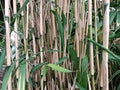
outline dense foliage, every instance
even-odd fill
[[[9,9],[10,13],[10,16],[5,16],[5,4],[4,0],[0,0],[0,16],[1,14],[0,21],[0,72],[2,72],[2,68],[5,67],[3,80],[1,80],[2,86],[0,85],[1,90],[5,90],[8,85],[8,90],[90,90],[102,90],[103,86],[101,77],[105,77],[101,75],[103,68],[101,67],[102,57],[102,52],[104,51],[108,53],[109,63],[108,61],[109,79],[109,90],[120,90],[120,52],[119,54],[120,48],[120,0],[110,0],[110,4],[109,13],[110,13],[109,20],[109,25],[110,29],[109,36],[109,49],[106,49],[103,45],[103,26],[104,26],[103,22],[105,7],[108,6],[103,6],[103,2],[100,0],[93,0],[91,7],[92,9],[91,14],[92,12],[92,22],[90,25],[89,20],[90,15],[89,2],[90,0],[15,0],[16,2],[14,5],[14,1],[10,0],[10,5]],[[9,21],[10,34],[9,39],[10,37],[10,50],[9,54],[11,55],[11,60],[8,66],[8,57],[6,56],[6,52],[9,48],[6,48],[6,32],[5,21]],[[93,46],[93,66],[91,66],[91,58],[90,51],[92,50],[90,44],[94,45]],[[92,67],[94,68],[93,73],[91,72]],[[11,81],[11,83],[7,82]],[[11,89],[9,87],[10,84]]]

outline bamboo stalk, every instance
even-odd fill
[[[104,2],[104,12],[103,25],[103,46],[107,49],[108,49],[109,43],[109,2],[110,4],[109,0],[104,0],[103,4]],[[103,90],[109,90],[109,85],[108,72],[108,53],[104,51],[102,53],[102,60],[103,74]]]
[[[20,45],[18,38],[18,33],[19,35],[18,30],[17,19],[16,17],[14,25],[15,37],[15,42],[16,52],[15,50],[16,54],[16,60],[19,59],[19,52],[18,47],[19,49],[19,43]],[[15,15],[17,12],[17,1],[15,0],[13,0],[13,9]],[[16,74],[16,78],[18,78],[19,74],[19,70],[17,70]],[[19,63],[18,61],[16,64],[16,67],[18,67]]]
[[[29,18],[29,2],[27,5],[26,18],[26,23],[25,36],[25,43],[26,47],[25,45],[26,49],[25,47],[26,60],[29,58],[28,51],[28,43],[29,45],[28,40],[28,32]],[[29,82],[29,72],[30,74],[29,69],[29,65],[27,61],[26,63],[26,80],[28,85],[28,89],[31,90],[31,88]]]
[[[89,90],[91,90],[90,80],[89,75],[87,75],[88,83]]]
[[[63,56],[66,56],[66,52],[67,44],[67,38],[68,34],[67,36],[68,32],[67,34],[68,30],[68,18],[67,16],[66,18],[67,22],[65,27],[64,36],[64,43],[65,41],[64,47]],[[67,0],[64,1],[66,2],[62,5],[64,5],[63,10],[64,15],[66,16],[67,11]],[[68,17],[68,13],[67,15]]]
[[[40,36],[41,34],[40,39],[40,51],[44,50],[43,49],[44,43],[43,39],[44,41],[43,36],[43,1],[42,0],[38,1],[40,2],[39,12],[40,20]],[[44,80],[42,77],[40,81],[41,85],[40,83],[41,89],[41,90],[45,89],[44,88],[43,82]],[[44,61],[43,60],[44,56],[42,51],[40,54],[40,57],[41,61],[39,62],[43,63]],[[43,75],[43,67],[41,70],[41,75]]]
[[[85,40],[85,19],[84,21],[85,17],[85,12],[84,1],[82,0],[83,1],[79,1],[80,5],[79,7],[81,16],[79,22],[79,31],[80,45],[80,52],[79,50],[80,54],[80,60],[84,58],[85,56],[84,55],[84,51],[85,53],[86,49],[84,49],[85,45],[84,38]]]
[[[31,4],[31,15],[32,19],[31,20],[31,24],[33,32],[32,34],[33,42],[33,48],[34,56],[36,53],[36,47],[35,34],[34,25],[35,27],[34,22],[34,8],[33,10],[34,6],[34,1],[32,0],[30,4]],[[35,56],[35,57],[36,57],[37,56]],[[36,65],[36,62],[35,63]]]
[[[30,2],[31,8],[31,15],[32,19],[31,19],[32,33],[32,37],[33,41],[32,39],[33,47],[34,58],[35,62],[34,60],[34,65],[37,65],[37,59],[36,52],[37,54],[36,46],[35,33],[35,29],[34,25],[35,27],[34,22],[34,8],[33,10],[34,6],[34,0],[31,0],[31,4]],[[39,74],[37,72],[35,75],[35,81],[36,83],[38,79],[37,75]],[[37,87],[36,85],[36,90],[38,90]]]
[[[77,53],[77,57],[79,57],[80,53],[79,50],[80,52],[80,48],[79,45],[80,47],[79,39],[80,41],[79,33],[80,35],[79,30],[80,32],[79,27],[80,24],[79,23],[80,18],[79,20],[79,11],[78,4],[78,0],[75,0],[75,20],[77,24],[76,28],[75,37],[75,43],[76,47],[75,45]]]
[[[96,0],[94,0],[94,6],[95,18],[95,25],[94,23],[95,31],[95,41],[98,42],[98,40],[97,35],[98,37],[97,33],[98,29],[97,31],[97,11]],[[97,75],[96,84],[98,82],[99,78],[99,71],[100,73],[99,66],[99,60],[98,51],[98,47],[96,46],[95,54],[96,58],[96,65],[98,74]],[[99,82],[98,84],[98,89],[99,87]]]
[[[43,35],[43,10],[42,5],[43,7],[43,2],[44,1],[40,0],[40,6],[39,10],[40,14],[39,12],[40,18],[40,35]]]
[[[27,48],[28,44],[28,41],[27,43],[28,34],[27,36],[28,32],[27,29],[28,31],[28,4],[27,7],[27,13],[26,18],[27,16],[26,23],[25,22],[25,14],[24,16],[25,11],[22,11],[21,14],[22,18],[21,18],[23,30],[23,39],[24,43],[22,44],[24,44],[24,48],[23,53],[27,54],[26,55],[26,60],[27,60],[29,56],[28,55],[28,46]],[[30,90],[31,90],[29,85],[28,82],[28,72],[29,74],[28,69],[28,63],[26,61],[26,76],[27,86],[29,87],[26,87]],[[24,2],[26,2],[24,0],[20,0],[20,7],[22,7]]]
[[[91,42],[89,47],[90,47],[89,51],[90,50],[89,52],[90,56],[90,72],[92,76],[91,78],[92,90],[95,90],[94,75],[94,59],[93,48],[93,44]],[[93,39],[92,34],[92,0],[88,0],[88,10],[89,14],[88,12],[89,17],[88,15],[89,19],[89,35],[90,39]]]
[[[102,90],[103,86],[103,69],[104,69],[102,65],[104,64],[101,64],[100,69],[100,87]]]
[[[10,41],[10,23],[9,25],[10,19],[10,13],[9,9],[10,5],[10,0],[5,0],[5,21],[6,35],[6,50],[7,62],[7,66],[11,65],[11,54]],[[8,81],[8,90],[12,90],[12,85],[11,78],[11,74],[10,77]]]
[[[80,67],[82,66],[84,58],[88,55],[87,50],[87,43],[88,43],[86,38],[89,33],[89,38],[93,40],[93,35],[92,30],[93,32],[92,21],[92,12],[95,12],[94,16],[95,41],[98,42],[97,25],[100,21],[97,21],[97,9],[102,7],[103,4],[105,6],[104,10],[105,12],[100,13],[104,15],[103,28],[104,32],[103,39],[104,37],[103,43],[104,47],[108,49],[108,45],[109,39],[108,41],[109,33],[109,20],[108,15],[109,11],[108,10],[109,4],[108,0],[104,0],[104,4],[103,2],[99,0],[98,1],[94,0],[94,5],[92,5],[92,0],[72,0],[32,0],[28,2],[30,2],[30,7],[29,4],[28,4],[26,9],[22,11],[21,15],[22,17],[21,18],[17,18],[16,17],[14,25],[15,35],[16,59],[19,59],[19,48],[18,50],[19,45],[18,41],[19,37],[18,36],[18,28],[17,24],[19,24],[21,29],[22,27],[23,29],[23,35],[24,43],[23,41],[24,47],[23,45],[24,50],[23,50],[22,54],[26,54],[26,60],[29,59],[29,55],[34,55],[33,59],[33,64],[32,61],[26,63],[26,73],[27,89],[44,90],[49,90],[47,89],[53,90],[72,89],[70,90],[78,89],[78,87],[76,87],[76,82],[80,83],[81,85],[81,81],[84,78],[80,79],[79,78],[79,74],[83,69]],[[96,45],[95,49],[95,53],[94,55],[93,49],[93,44],[91,41],[89,44],[89,51],[90,71],[91,77],[87,76],[86,79],[88,79],[88,87],[85,87],[91,90],[100,89],[100,87],[104,90],[108,90],[108,59],[108,55],[104,50],[102,53],[102,58],[103,60],[101,66],[99,66],[100,62],[99,63],[100,56],[98,56],[99,49]],[[68,68],[76,73],[69,74],[52,71],[49,73],[50,69],[46,70],[48,71],[45,78],[42,77],[44,68],[47,66],[43,66],[36,74],[31,75],[30,70],[35,66],[41,63],[46,62],[54,64],[55,63],[59,62],[59,59],[64,57],[65,56],[69,57],[63,62],[61,63],[61,67]],[[11,16],[9,15],[10,9],[12,14],[12,7],[7,7],[7,11],[5,11],[5,16],[6,36],[6,49],[7,61],[7,65],[11,65],[11,54],[10,41],[9,37],[10,37],[10,27],[9,23],[10,19],[6,18]],[[60,35],[57,24],[57,19],[56,21],[54,14],[49,10],[57,10],[57,12],[60,17],[62,23],[63,25],[64,18],[61,17],[62,12],[62,10],[65,15],[66,19],[66,24],[64,32],[64,48],[62,48]],[[79,68],[74,68],[74,61],[73,63],[74,57],[72,57],[73,61],[70,56],[68,55],[72,53],[68,50],[69,45],[73,45],[73,49],[74,47],[76,52],[78,58],[79,56]],[[34,81],[36,82],[35,87],[33,85],[33,88],[30,87],[28,78],[29,76],[33,77]],[[13,1],[13,8],[14,14],[17,14],[17,0]],[[8,90],[12,90],[11,77],[8,83]],[[42,52],[40,51],[45,51],[43,50],[59,50],[60,52]],[[10,2],[9,0],[5,0],[5,5],[10,6]],[[20,8],[23,5],[25,0],[20,0]],[[16,74],[17,79],[19,74],[19,69]],[[32,29],[32,33],[30,34],[28,29]],[[28,42],[28,39],[31,39],[32,37],[32,42]],[[95,55],[95,61],[96,65],[94,67],[94,57]],[[29,67],[28,63],[34,66],[30,67]],[[35,55],[38,52],[40,52],[40,55]],[[98,70],[94,72],[94,68]],[[96,76],[96,84],[94,79]],[[86,72],[87,75],[89,75],[89,72]],[[17,68],[18,64],[17,62],[16,66]],[[78,73],[77,71],[78,69],[80,71]],[[18,23],[18,19],[21,21],[19,22]],[[36,83],[40,83],[40,85],[39,85]],[[85,5],[88,3],[88,6]],[[27,51],[30,50],[30,53]],[[87,62],[83,63],[87,63],[88,66],[88,62]],[[100,84],[99,86],[99,82],[100,80]],[[94,9],[91,8],[94,7]],[[38,39],[35,38],[37,37]],[[50,74],[55,74],[53,75]]]
[[[61,15],[63,8],[63,0],[58,0],[58,3],[57,3],[60,8],[59,13],[59,15]]]
[[[20,6],[21,8],[24,2],[24,0],[20,0]],[[24,15],[24,11],[22,11],[21,13],[22,17]]]
[[[51,22],[52,26],[51,37],[51,45],[52,43],[51,48],[53,48],[52,44],[53,46],[53,40],[56,39],[57,39],[57,35],[55,34],[57,34],[56,27],[55,18],[53,14],[51,12]],[[54,7],[54,5],[55,4],[51,3],[51,10],[52,10],[56,9]],[[53,61],[53,63],[54,63],[54,62]]]

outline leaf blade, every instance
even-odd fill
[[[68,73],[72,72],[72,71],[67,69],[54,64],[48,64],[47,66],[59,72]]]

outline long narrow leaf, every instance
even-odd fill
[[[67,61],[67,56],[63,57],[62,59],[59,59],[61,60],[56,63],[58,66],[58,64],[62,64],[66,59]]]
[[[21,12],[25,9],[29,1],[30,0],[25,0],[24,4],[22,6],[19,10],[18,13],[13,16],[13,20],[12,20],[11,24],[13,24],[15,20],[19,15],[20,17]]]
[[[2,70],[3,62],[4,64],[6,52],[5,47],[4,47],[1,54],[0,59],[0,71]]]
[[[115,77],[118,75],[120,75],[120,70],[116,71],[112,76],[111,74],[110,81]]]
[[[75,68],[78,68],[79,64],[79,62],[76,51],[75,50],[73,45],[69,45],[69,47],[68,48],[70,57],[74,64]]]
[[[102,47],[104,46],[100,44],[94,41],[94,40],[89,39],[87,40],[93,43],[93,44],[99,47],[107,52],[108,52],[108,54],[112,55],[115,59],[116,61],[120,62],[120,57],[116,55],[112,52],[104,47]]]
[[[43,78],[42,76],[43,80],[46,75],[48,67],[45,66],[43,70]]]
[[[55,17],[58,25],[58,29],[60,34],[60,38],[61,38],[62,50],[64,46],[64,27],[63,28],[62,22],[60,16],[58,15],[57,11],[53,11],[52,9],[51,11],[54,14]],[[65,21],[64,22],[65,23]],[[64,17],[65,18],[65,17]],[[65,20],[65,19],[64,20]]]
[[[35,66],[31,69],[30,73],[34,73],[44,65],[46,65],[46,62],[42,62],[44,63],[41,63]]]
[[[15,63],[13,64],[9,67],[7,72],[5,74],[2,85],[2,89],[0,90],[6,90],[8,83],[9,78],[15,65]]]
[[[72,72],[72,71],[59,66],[54,64],[49,64],[46,66],[50,67],[55,70],[59,72],[62,72],[67,73]]]
[[[12,66],[9,66],[9,67],[6,71],[5,75],[3,79],[2,87],[1,90],[6,90],[9,78],[10,78],[10,74],[11,75],[14,68],[16,64],[16,62],[20,61],[24,59],[24,57],[21,58],[15,61],[10,65]]]
[[[111,11],[110,14],[110,26],[114,20],[115,17],[117,13],[116,11]]]
[[[118,11],[117,16],[118,23],[120,23],[120,11]]]
[[[22,64],[20,67],[20,74],[18,80],[18,90],[25,90],[25,87],[26,83],[25,85],[26,79],[25,81],[26,77],[26,64]]]

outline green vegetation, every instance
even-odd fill
[[[0,15],[4,17],[0,18],[0,75],[4,66],[5,68],[4,72],[3,80],[0,80],[3,83],[0,86],[0,90],[109,90],[120,90],[120,52],[120,4],[120,0],[104,0],[105,2],[100,1],[102,0],[12,0],[14,1],[6,0],[0,0]],[[10,33],[15,32],[12,34]]]

